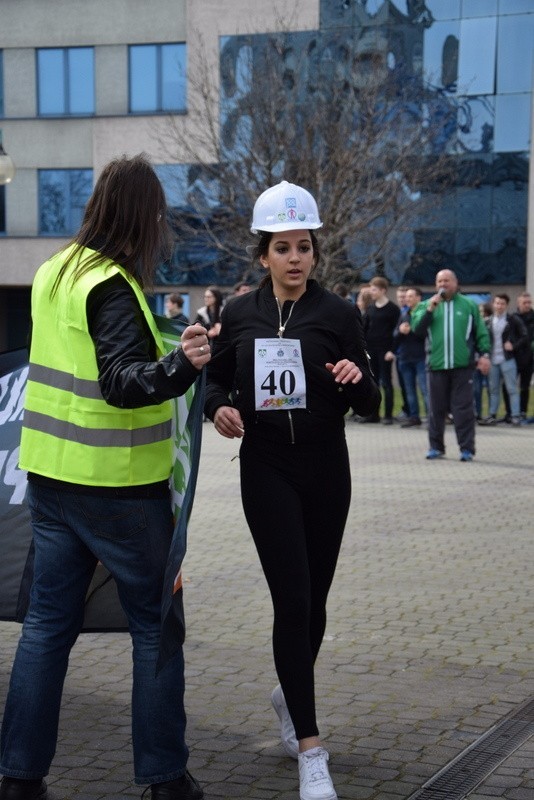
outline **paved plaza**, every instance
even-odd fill
[[[327,632],[316,670],[319,728],[331,755],[330,768],[340,800],[404,800],[513,709],[534,697],[534,619],[533,596],[534,548],[534,425],[517,428],[505,425],[477,430],[477,455],[474,463],[461,463],[452,427],[448,426],[446,460],[426,462],[426,430],[346,423],[353,475],[353,500],[336,578],[330,596]],[[220,438],[206,422],[196,499],[190,525],[188,554],[184,565],[187,636],[185,651],[190,769],[204,787],[206,799],[298,800],[297,768],[281,749],[276,718],[269,701],[275,679],[270,640],[271,604],[240,504],[238,443]],[[128,634],[83,634],[74,648],[65,689],[58,751],[48,780],[53,800],[111,800],[140,797],[141,789],[132,783],[129,717],[131,654]],[[470,800],[534,800],[534,738],[528,739],[471,793]],[[0,701],[4,696],[20,626],[0,622]]]

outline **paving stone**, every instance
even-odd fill
[[[477,430],[477,457],[471,465],[460,464],[453,432],[447,427],[447,458],[438,464],[426,462],[427,432],[347,424],[347,436],[353,472],[353,501],[329,602],[327,632],[316,666],[318,718],[331,754],[331,767],[340,800],[400,800],[407,797],[510,711],[534,696],[534,606],[532,602],[534,446],[534,425],[519,429]],[[297,763],[283,755],[278,736],[278,722],[269,702],[276,679],[271,650],[272,609],[269,595],[239,502],[237,443],[217,437],[212,425],[206,424],[195,504],[189,528],[188,552],[184,564],[185,602],[188,632],[185,648],[190,769],[205,787],[206,799],[296,800],[298,793]],[[57,753],[49,778],[52,800],[114,800],[141,797],[142,787],[133,785],[130,731],[131,649],[129,634],[83,634],[73,649],[65,689]],[[534,738],[524,743],[471,794],[468,800],[532,800],[534,794]],[[0,623],[0,700],[5,694],[20,628],[15,623]]]

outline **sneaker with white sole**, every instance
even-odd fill
[[[281,740],[283,748],[290,757],[297,759],[299,753],[298,744],[293,723],[290,716],[281,686],[277,684],[271,695],[271,701],[274,709],[279,718],[281,726]]]
[[[328,766],[329,754],[323,747],[316,747],[298,754],[300,784],[300,800],[337,800],[337,795],[329,773]]]

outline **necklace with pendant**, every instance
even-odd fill
[[[286,328],[291,316],[296,303],[295,300],[292,305],[288,315],[284,323],[282,323],[282,308],[278,299],[279,298],[275,298],[277,303],[278,310],[279,316],[279,327],[277,335],[280,338],[282,338],[284,334]]]

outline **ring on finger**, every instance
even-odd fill
[[[205,349],[205,347],[204,346],[200,346],[199,349],[200,353],[204,353]]]

